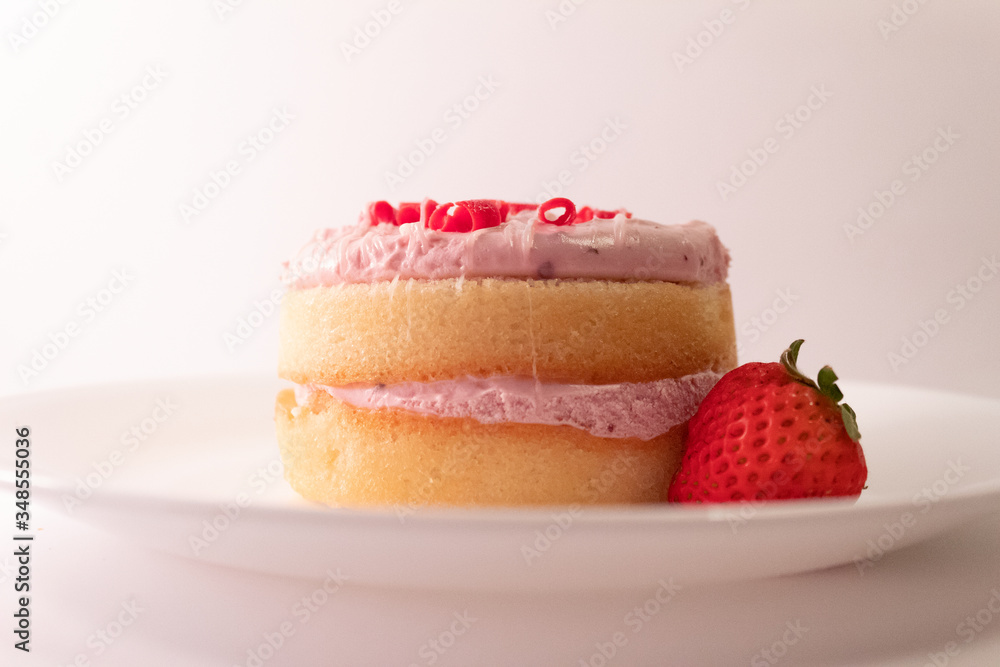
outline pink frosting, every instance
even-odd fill
[[[637,279],[710,284],[725,281],[730,258],[712,226],[699,220],[680,225],[665,225],[618,215],[612,219],[598,219],[565,227],[536,222],[533,211],[525,211],[498,226],[470,232],[446,232],[430,230],[415,222],[397,226],[386,224],[322,230],[285,266],[282,281],[290,288],[299,289],[344,283],[365,283],[403,279],[439,279],[464,277],[573,278],[617,280]]]
[[[659,380],[654,382],[587,385],[544,383],[521,377],[466,378],[425,383],[409,382],[387,385],[371,385],[355,384],[336,387],[321,385],[296,386],[297,401],[301,406],[312,391],[323,391],[354,406],[368,409],[397,408],[419,413],[447,417],[470,417],[482,423],[509,422],[572,426],[602,437],[651,439],[692,417],[703,399],[722,374],[710,370],[680,378]]]

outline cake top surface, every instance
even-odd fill
[[[553,279],[654,280],[702,284],[725,282],[730,256],[711,225],[697,220],[679,225],[666,225],[634,218],[626,210],[608,211],[576,207],[569,199],[557,198],[539,205],[510,203],[497,200],[474,200],[438,205],[431,200],[394,207],[384,201],[369,203],[355,226],[320,230],[284,267],[282,281],[292,290],[346,283],[366,283],[406,279],[484,278],[491,277]]]

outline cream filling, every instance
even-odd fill
[[[394,408],[427,415],[471,418],[485,424],[506,422],[571,426],[601,437],[651,439],[690,419],[705,396],[723,374],[712,371],[706,371],[678,378],[671,378],[643,383],[621,383],[596,385],[547,383],[524,377],[463,378],[423,383],[409,382],[385,385],[351,384],[337,387],[314,384],[295,386],[297,403],[302,406],[313,392],[325,391],[335,398],[359,408],[370,409]]]

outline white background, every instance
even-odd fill
[[[407,2],[361,51],[346,57],[343,48],[386,2],[243,2],[227,13],[211,0],[163,3],[67,2],[32,35],[38,3],[10,0],[0,14],[3,142],[0,162],[1,393],[117,379],[275,367],[277,317],[266,317],[245,343],[227,345],[225,339],[277,286],[278,267],[319,227],[352,223],[365,201],[490,197],[531,201],[565,169],[573,179],[564,192],[581,204],[628,208],[640,216],[668,223],[700,218],[713,223],[734,256],[731,275],[742,360],[771,360],[796,336],[808,340],[801,361],[808,371],[830,362],[842,377],[921,385],[1000,396],[996,331],[1000,321],[1000,280],[975,281],[983,261],[1000,253],[998,92],[1000,5],[987,1],[909,3],[900,29],[888,33],[892,2],[586,2],[555,23],[558,2]],[[438,127],[446,137],[403,184],[390,189],[385,174]],[[186,221],[180,210],[231,159],[242,169],[204,210]],[[779,149],[724,202],[718,185],[770,137]],[[846,228],[897,178],[906,188],[884,215],[851,239]],[[276,107],[295,117],[251,162],[239,146],[267,125]],[[958,137],[914,183],[904,164],[932,145],[939,128]],[[69,174],[55,166],[107,117],[111,132]],[[814,86],[831,94],[790,137],[775,125],[807,101]],[[460,124],[446,120],[449,109],[475,93],[480,76],[500,84]],[[609,118],[626,127],[583,171],[579,149],[598,137]],[[122,268],[133,278],[102,312],[87,316],[87,306]],[[24,370],[56,333],[75,321],[80,332],[50,359],[35,358],[38,375]],[[952,290],[971,279],[980,291],[960,308]],[[149,66],[166,72],[161,82],[132,94]],[[888,354],[904,352],[903,337],[926,344],[894,367]],[[940,308],[948,320],[928,339],[919,329]],[[779,291],[792,295],[786,313],[768,312]],[[699,37],[705,46],[686,64],[676,60]],[[121,96],[143,97],[123,119]],[[730,24],[711,23],[726,9]]]
[[[999,4],[990,0],[686,1],[593,0],[400,1],[401,10],[349,59],[343,50],[377,13],[384,19],[388,0],[352,2],[233,0],[232,12],[215,0],[161,2],[4,0],[0,19],[0,395],[117,380],[274,369],[278,321],[269,305],[281,266],[318,227],[350,224],[367,200],[534,199],[567,171],[565,194],[580,204],[629,208],[638,216],[669,223],[701,218],[714,224],[733,255],[731,277],[742,360],[772,360],[797,336],[807,339],[801,362],[809,373],[830,362],[844,378],[919,385],[999,397],[1000,278],[983,265],[1000,254]],[[786,663],[921,665],[955,638],[954,622],[984,605],[998,579],[996,517],[890,558],[866,579],[847,568],[735,587],[699,589],[640,644],[626,661],[729,664],[770,646],[786,619],[804,618],[815,630]],[[39,510],[36,561],[36,663],[68,665],[126,601],[136,595],[151,611],[94,665],[245,664],[241,647],[254,646],[284,611],[276,601],[295,600],[315,584],[258,576],[157,554]],[[362,589],[340,598],[272,664],[406,664],[467,600]],[[501,652],[537,662],[576,664],[635,601],[625,593],[602,599],[476,599],[486,620],[444,663],[486,663]],[[385,175],[439,127],[445,138],[400,186],[391,189]],[[995,663],[1000,625],[994,621],[951,665]],[[241,169],[201,212],[186,220],[181,211],[233,159]],[[725,199],[718,187],[771,138],[778,149]],[[276,108],[295,117],[251,161],[240,147],[269,124]],[[849,227],[898,178],[902,189],[886,212],[863,231]],[[908,164],[932,145],[940,130],[957,137],[914,182]],[[828,97],[789,137],[777,124],[808,101],[814,88]],[[483,78],[499,84],[465,119],[448,122]],[[103,124],[111,130],[69,171],[58,166]],[[109,408],[106,426],[80,436],[93,439],[134,420]],[[4,605],[12,605],[9,556],[0,560]],[[258,324],[239,345],[226,342],[249,317]],[[609,120],[625,129],[604,147],[597,140]],[[920,327],[941,309],[943,321],[929,337]],[[579,150],[593,141],[602,153],[581,163]],[[978,289],[971,301],[955,297],[959,285]],[[91,317],[91,298],[107,302]],[[714,623],[733,636],[707,633]]]

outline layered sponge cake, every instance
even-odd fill
[[[321,231],[285,268],[286,294],[281,305],[279,375],[296,386],[277,395],[277,433],[287,480],[303,497],[332,505],[509,505],[660,502],[681,459],[686,422],[718,378],[736,365],[735,336],[727,272],[729,257],[712,228],[702,221],[670,226],[632,218],[626,211],[595,211],[560,198],[538,206],[482,199],[441,205],[372,203],[354,227]]]

